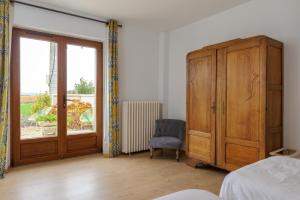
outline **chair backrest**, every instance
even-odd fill
[[[184,141],[185,137],[185,121],[172,119],[161,119],[156,121],[155,137],[168,136],[172,137],[176,137],[183,141]]]

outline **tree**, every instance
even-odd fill
[[[93,83],[94,82],[90,81],[89,82],[83,78],[80,78],[80,83],[75,83],[75,92],[78,94],[93,94],[95,92],[95,88]]]

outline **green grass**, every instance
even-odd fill
[[[21,103],[20,109],[21,111],[21,116],[26,116],[24,117],[29,116],[32,114],[32,105],[34,104],[30,103]]]

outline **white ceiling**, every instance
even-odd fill
[[[215,14],[251,0],[23,0],[23,1],[60,9],[105,19],[111,18],[119,20],[121,23],[142,25],[154,30],[161,31],[171,30]]]

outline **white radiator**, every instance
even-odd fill
[[[150,138],[154,135],[155,129],[155,121],[161,117],[160,113],[161,109],[160,107],[160,103],[156,101],[127,101],[122,103],[122,153],[129,153],[143,151],[149,149],[149,142]]]

